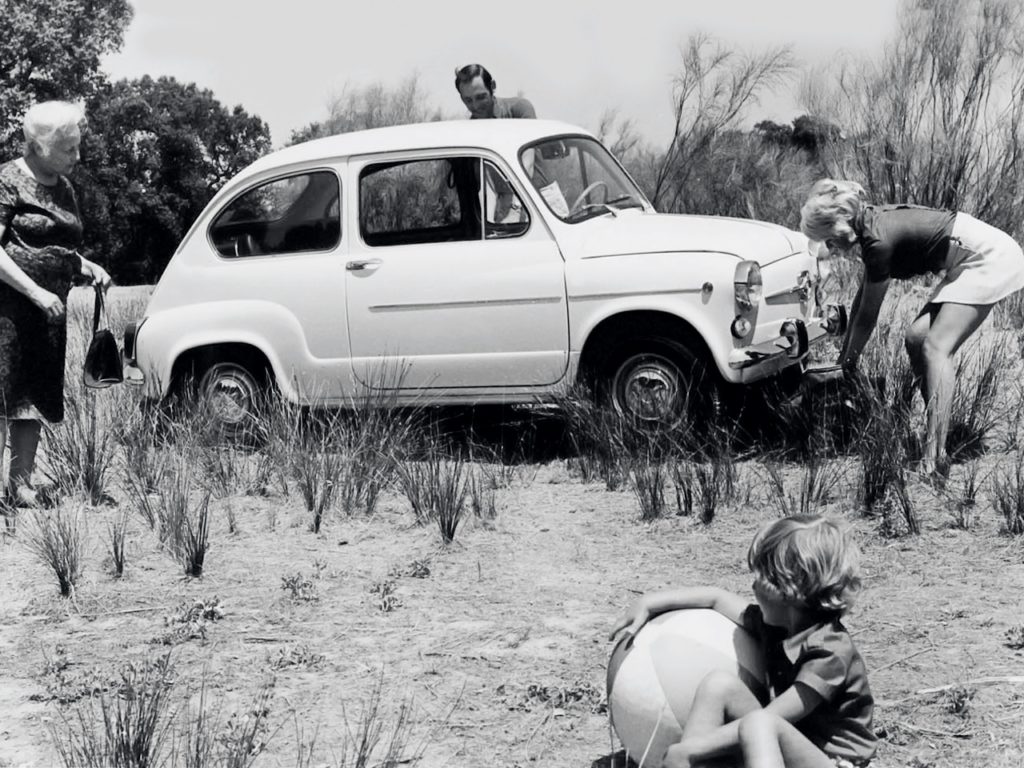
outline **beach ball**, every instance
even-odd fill
[[[644,625],[636,635],[623,637],[612,652],[607,673],[608,710],[613,728],[630,758],[642,768],[656,768],[670,745],[679,741],[698,685],[709,672],[721,670],[736,674],[764,704],[768,700],[762,656],[758,642],[751,634],[712,609],[686,609],[660,614]]]

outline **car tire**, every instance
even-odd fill
[[[624,346],[624,351],[607,360],[596,384],[600,402],[640,426],[655,429],[673,429],[684,425],[695,426],[712,421],[721,409],[721,394],[717,384],[702,358],[674,339],[657,336],[630,339]]]
[[[263,371],[252,370],[252,366],[233,360],[223,360],[209,365],[198,379],[195,390],[197,403],[207,417],[214,432],[222,438],[232,442],[247,443],[258,441],[261,421],[260,414],[267,395],[268,384]]]

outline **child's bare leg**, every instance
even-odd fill
[[[734,752],[736,744],[726,745],[718,743],[722,735],[720,728],[725,724],[736,720],[753,711],[761,709],[761,704],[745,684],[735,675],[724,672],[712,672],[707,675],[699,685],[684,728],[681,744],[688,755],[705,757],[709,759]]]
[[[793,724],[770,712],[760,709],[747,714],[739,721],[739,740],[743,755],[745,768],[833,768],[833,761],[796,728]]]

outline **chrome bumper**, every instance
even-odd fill
[[[798,318],[790,318],[780,322],[779,335],[775,338],[758,344],[731,350],[728,360],[729,367],[734,370],[741,370],[755,366],[769,368],[771,372],[778,370],[804,358],[812,346],[829,336],[837,336],[845,333],[847,321],[845,307],[830,304],[824,316],[811,318],[808,322]]]

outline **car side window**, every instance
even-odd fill
[[[335,173],[328,171],[316,171],[290,176],[264,183],[244,193],[230,202],[216,218],[210,228],[210,238],[219,253],[228,258],[331,250],[340,242],[341,232],[340,207],[340,184]]]
[[[482,164],[483,171],[482,176],[485,181],[483,186],[484,238],[491,239],[516,237],[525,233],[529,228],[530,218],[526,207],[505,174],[489,161],[484,160]]]
[[[482,228],[479,213],[478,159],[467,157],[451,157],[371,164],[362,170],[359,181],[360,227],[362,239],[370,246],[388,246],[473,240],[482,239]]]

